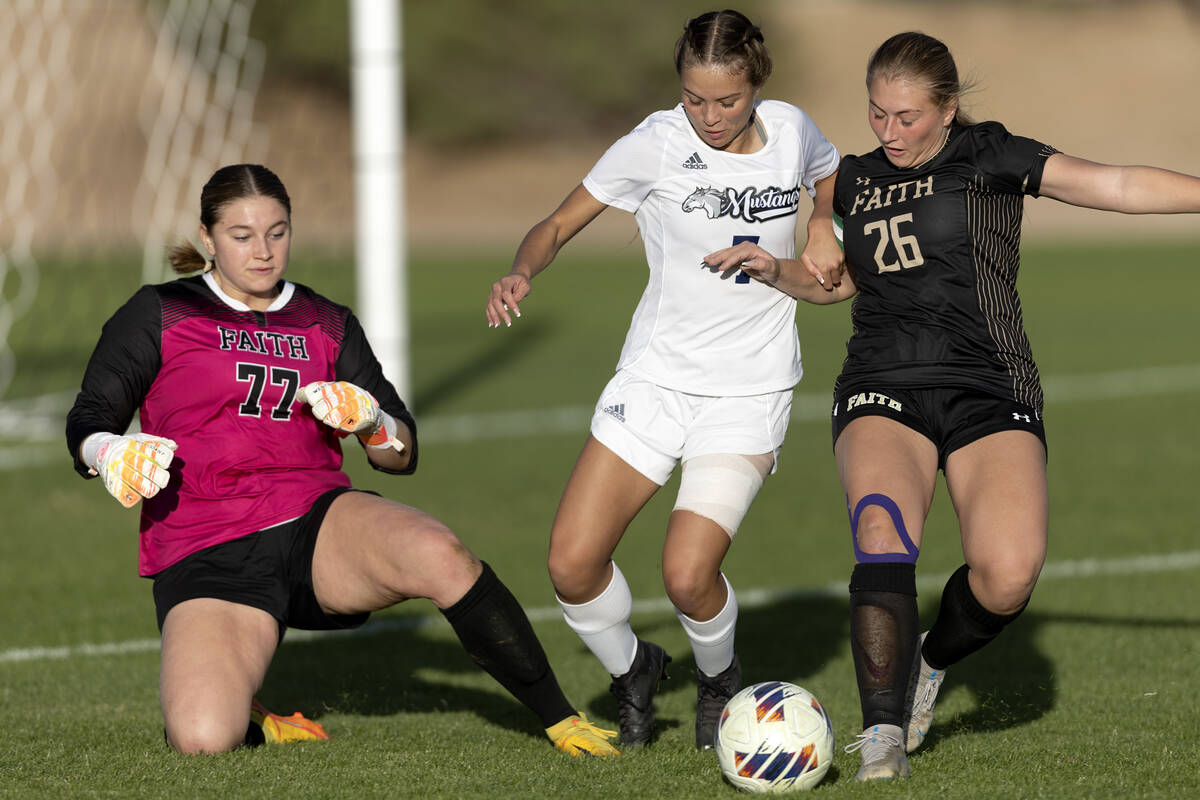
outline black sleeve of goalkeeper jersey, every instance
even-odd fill
[[[416,470],[418,458],[417,428],[413,417],[391,383],[385,376],[359,322],[353,312],[349,312],[344,327],[343,338],[335,367],[335,379],[347,381],[366,390],[376,399],[382,409],[402,424],[406,425],[412,433],[412,445],[409,465],[403,470],[391,470],[369,462],[374,469],[392,474],[411,474]]]
[[[161,367],[162,310],[159,296],[154,287],[144,286],[106,322],[86,368],[80,390],[66,420],[67,447],[73,458],[76,472],[88,478],[89,467],[79,459],[79,446],[91,434],[99,432],[125,433]]]

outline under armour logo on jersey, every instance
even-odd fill
[[[622,403],[605,407],[602,409],[604,413],[608,414],[621,422],[625,422],[625,415],[624,417],[625,405]]]
[[[689,169],[707,169],[707,166],[695,151],[691,156],[682,163],[682,166]]]
[[[1012,414],[1014,421],[1020,421],[1022,420],[1026,423],[1032,423],[1031,417],[1027,414],[1022,414],[1017,412],[1013,412]]]
[[[857,185],[870,185],[870,177],[864,177],[860,176],[855,179]]]

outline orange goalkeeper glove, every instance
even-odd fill
[[[376,400],[369,393],[349,382],[313,382],[302,388],[298,395],[311,406],[313,415],[324,424],[341,431],[356,434],[365,445],[377,448],[390,447],[401,453],[405,445],[396,438],[397,422],[380,408]]]
[[[173,440],[141,433],[123,436],[110,433],[97,433],[88,437],[81,446],[81,459],[91,468],[90,472],[101,477],[108,491],[126,508],[132,507],[144,498],[152,498],[168,483],[170,476],[169,470],[177,444]]]

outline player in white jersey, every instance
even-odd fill
[[[597,402],[589,436],[564,492],[551,533],[549,571],[567,622],[612,675],[622,743],[643,744],[652,738],[654,718],[652,698],[670,660],[661,647],[638,639],[630,625],[632,593],[611,557],[629,523],[682,461],[680,491],[668,525],[662,560],[663,583],[691,643],[697,669],[696,747],[710,749],[721,708],[742,682],[733,644],[738,603],[719,567],[752,500],[775,464],[788,424],[793,386],[801,377],[800,351],[794,323],[795,299],[747,274],[725,274],[704,264],[707,255],[743,241],[759,242],[766,251],[794,256],[797,217],[803,194],[815,199],[802,261],[814,276],[840,271],[842,258],[832,231],[831,189],[840,155],[803,111],[789,104],[757,98],[772,66],[759,28],[737,11],[709,12],[688,22],[676,46],[675,61],[681,82],[682,104],[653,114],[613,145],[555,212],[531,229],[519,247],[511,271],[493,285],[485,314],[491,326],[510,325],[535,276],[547,267],[562,246],[609,205],[635,214],[645,247],[650,279],[636,310],[614,376]]]

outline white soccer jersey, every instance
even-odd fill
[[[792,388],[802,375],[793,298],[740,272],[725,278],[701,266],[704,255],[750,239],[778,258],[794,258],[797,216],[801,194],[838,169],[839,153],[801,109],[780,101],[759,100],[756,112],[767,133],[766,146],[752,154],[727,153],[710,147],[694,132],[681,105],[654,113],[608,149],[582,183],[600,202],[634,213],[643,239],[650,273],[648,284],[638,304],[617,366],[659,385],[691,394],[726,396],[760,394]]]

